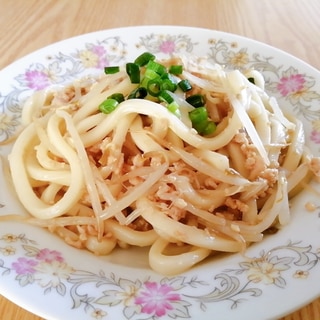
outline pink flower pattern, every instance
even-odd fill
[[[316,143],[316,144],[320,144],[320,131],[319,131],[315,129],[314,128],[311,132],[310,136],[310,140]]]
[[[25,72],[25,78],[27,82],[27,85],[30,89],[41,90],[45,88],[50,84],[48,76],[45,72],[36,70],[29,70]]]
[[[99,56],[103,56],[107,53],[105,48],[103,46],[99,45],[93,45],[91,49],[93,49],[91,50]]]
[[[135,299],[135,303],[142,306],[142,312],[149,314],[154,314],[158,317],[166,316],[167,310],[173,310],[172,302],[181,300],[180,295],[172,292],[173,288],[165,284],[161,285],[155,282],[146,282],[145,285],[146,291],[142,291],[140,296]]]
[[[310,272],[309,264],[320,259],[319,253],[310,251],[310,246],[297,246],[297,243],[290,243],[284,246],[274,248],[249,261],[239,262],[240,269],[230,269],[216,275],[215,280],[222,280],[218,286],[214,281],[210,292],[202,296],[197,295],[193,296],[189,290],[201,285],[207,286],[212,284],[195,278],[188,279],[185,275],[174,278],[164,278],[158,281],[150,281],[143,282],[138,279],[134,281],[123,278],[117,278],[112,271],[108,277],[102,270],[98,274],[88,271],[75,269],[66,263],[62,253],[58,251],[45,248],[39,248],[35,245],[25,245],[29,242],[37,243],[21,235],[6,234],[0,238],[0,242],[5,241],[10,237],[21,241],[21,249],[25,251],[23,257],[17,257],[9,268],[0,263],[0,270],[3,269],[2,276],[9,275],[11,270],[15,272],[15,280],[19,282],[21,287],[37,284],[44,289],[44,294],[55,292],[62,296],[66,296],[67,292],[71,292],[74,306],[85,305],[85,312],[96,318],[103,319],[108,316],[108,309],[122,304],[124,319],[130,320],[145,319],[191,319],[190,309],[193,303],[201,302],[204,308],[206,304],[230,300],[234,301],[231,308],[236,308],[238,303],[243,300],[240,296],[248,294],[258,297],[263,293],[261,289],[255,286],[256,283],[264,283],[282,288],[286,285],[284,274],[299,263],[299,269],[294,273],[293,278],[307,279]],[[240,279],[235,276],[247,272],[248,279],[245,285],[239,286]],[[292,250],[296,255],[282,256],[278,254],[282,251]],[[86,297],[78,290],[82,285],[87,289]],[[305,264],[300,262],[307,253],[309,258]],[[90,296],[91,289],[96,296]],[[90,289],[89,284],[93,285]]]
[[[38,263],[37,261],[30,259],[28,259],[23,257],[19,257],[16,262],[13,262],[12,265],[12,269],[14,269],[15,270],[17,274],[22,275],[28,274],[32,274],[36,271],[34,268]]]
[[[159,48],[160,52],[164,53],[169,54],[173,53],[175,50],[175,42],[170,40],[165,40],[167,41],[163,41],[160,45]]]
[[[101,45],[93,45],[91,49],[91,51],[97,55],[98,57],[98,61],[96,67],[96,68],[101,69],[102,69],[110,64],[107,58],[107,52],[105,48]]]
[[[296,93],[304,89],[304,85],[306,80],[302,74],[293,74],[287,77],[286,76],[281,78],[277,86],[277,88],[282,96],[286,97],[285,96]]]
[[[63,262],[64,260],[64,259],[61,254],[61,253],[55,250],[50,250],[46,248],[40,250],[36,257],[37,259],[48,263],[52,263],[54,261]]]

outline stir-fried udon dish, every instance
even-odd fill
[[[108,66],[100,77],[80,79],[63,88],[35,92],[26,102],[22,112],[22,131],[15,140],[9,158],[12,179],[18,198],[31,216],[20,218],[30,223],[46,228],[60,237],[69,245],[101,255],[108,255],[117,247],[125,249],[132,246],[147,247],[150,267],[161,274],[176,274],[184,271],[216,252],[242,252],[252,243],[261,241],[265,232],[286,225],[290,220],[289,199],[298,193],[312,176],[319,176],[319,158],[314,157],[306,148],[302,123],[294,117],[284,114],[274,97],[267,95],[263,75],[255,70],[228,70],[205,59],[181,57],[159,62],[154,55],[146,52],[124,66]]]

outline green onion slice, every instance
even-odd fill
[[[208,120],[208,115],[207,111],[205,107],[199,107],[189,112],[189,117],[193,124],[194,123],[201,123]]]
[[[177,84],[168,79],[166,79],[161,82],[161,89],[164,90],[170,91],[173,92],[177,89]]]
[[[190,80],[184,79],[182,80],[179,82],[178,81],[178,85],[183,92],[186,92],[191,90],[192,88],[192,86],[189,81]]]
[[[113,94],[108,97],[109,99],[113,99],[117,101],[119,103],[123,102],[125,99],[123,94],[121,93],[115,93]]]
[[[163,65],[159,63],[152,60],[151,60],[147,63],[146,67],[147,69],[155,71],[155,72],[161,76],[162,75],[165,73],[166,73],[166,67]]]
[[[192,95],[186,98],[186,101],[190,104],[196,108],[203,107],[205,104],[205,99],[203,95],[199,94],[194,94],[196,95]]]
[[[148,93],[146,88],[142,87],[139,87],[135,89],[128,95],[128,99],[144,99],[147,95]]]
[[[144,52],[135,59],[134,62],[135,63],[141,67],[146,65],[150,60],[155,60],[156,56],[149,52]]]
[[[167,105],[167,107],[168,110],[179,118],[181,118],[181,114],[179,106],[177,102],[175,101],[174,101]]]
[[[197,130],[199,134],[202,134],[207,126],[208,124],[208,115],[207,111],[205,107],[199,107],[189,112],[189,117],[192,123],[193,128]]]
[[[127,63],[126,66],[126,71],[130,79],[131,83],[140,83],[140,68],[138,64],[134,63]]]
[[[215,132],[216,128],[216,124],[212,121],[208,121],[206,127],[203,129],[202,134],[205,135],[209,135]]]
[[[146,69],[144,74],[144,78],[145,78],[149,80],[155,79],[156,78],[160,78],[160,75],[156,72],[155,71],[150,69]]]
[[[168,73],[164,73],[161,77],[162,81],[163,79],[162,86],[162,90],[167,90],[173,92],[177,89],[177,82],[175,77]]]
[[[158,99],[161,101],[166,103],[169,104],[174,102],[174,99],[168,92],[163,90],[162,92],[161,90],[158,96]]]
[[[119,103],[117,100],[110,98],[108,98],[100,104],[98,108],[99,108],[99,112],[100,111],[103,113],[108,114],[115,110]]]
[[[150,95],[156,97],[159,95],[161,89],[162,83],[161,79],[159,78],[154,78],[156,79],[149,80],[147,84],[147,90]]]
[[[178,75],[182,74],[183,70],[183,66],[181,65],[172,65],[169,67],[169,71],[171,74]]]
[[[118,66],[107,66],[109,67],[105,67],[104,70],[105,74],[114,74],[120,71],[120,67]]]
[[[144,74],[143,79],[141,81],[140,86],[147,88],[148,87],[148,83],[150,80],[159,79],[160,79],[160,77],[155,71],[148,69],[147,68]]]

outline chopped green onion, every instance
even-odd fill
[[[148,92],[151,96],[157,97],[159,95],[160,91],[164,91],[165,90],[173,92],[177,89],[177,85],[174,78],[169,74],[165,73],[160,77],[155,71],[146,69],[148,70],[147,74],[143,79],[141,83],[141,86],[143,86],[147,88]],[[148,76],[154,77],[151,79],[147,79]],[[154,75],[156,74],[157,76]]]
[[[167,107],[168,110],[179,118],[181,118],[181,114],[179,106],[177,102],[175,101],[174,101],[167,105]]]
[[[149,81],[157,78],[161,79],[160,78],[159,73],[158,75],[155,71],[148,69],[147,68],[144,74],[143,79],[141,81],[140,86],[142,86],[147,88],[148,84]]]
[[[141,66],[145,66],[150,60],[154,60],[155,58],[155,56],[149,52],[145,52],[143,53],[135,59],[134,63],[140,66],[141,68]]]
[[[155,72],[161,76],[162,75],[165,73],[166,73],[166,67],[163,65],[152,60],[151,60],[147,63],[146,67],[147,69],[155,71]]]
[[[172,65],[169,67],[169,71],[171,74],[178,75],[182,74],[183,68],[183,66],[181,65]]]
[[[157,78],[160,78],[160,75],[155,71],[151,69],[146,69],[144,75],[144,77],[150,80]]]
[[[159,92],[158,98],[159,100],[168,104],[173,103],[174,101],[173,97],[166,91],[160,91],[160,94]]]
[[[203,95],[199,94],[194,94],[196,95],[192,95],[186,98],[186,101],[190,104],[196,108],[203,107],[205,104],[205,100]]]
[[[135,89],[129,94],[128,99],[144,99],[147,95],[148,93],[146,88],[143,87],[139,87]]]
[[[127,63],[126,66],[126,71],[130,79],[131,83],[140,83],[140,69],[138,64],[134,63]]]
[[[193,109],[193,110],[189,112],[189,117],[192,123],[195,124],[200,123],[207,122],[208,118],[208,114],[206,108],[204,107],[198,107],[200,108]]]
[[[203,129],[202,134],[205,135],[209,135],[213,133],[216,129],[216,124],[212,121],[208,121],[206,127]]]
[[[177,89],[177,84],[168,79],[166,79],[161,82],[161,89],[164,90],[170,91],[173,92]]]
[[[170,80],[171,82],[176,83],[176,81],[175,77],[171,74],[167,72],[166,72],[162,74],[161,77],[162,80]]]
[[[105,67],[104,70],[105,74],[114,74],[120,71],[120,67],[118,66],[107,66],[109,67]]]
[[[162,81],[163,79],[162,86],[162,90],[167,90],[173,92],[177,89],[177,82],[175,78],[170,74],[166,72],[161,77]]]
[[[205,134],[203,135],[211,134],[215,129],[215,125],[208,117],[208,113],[205,107],[199,107],[189,112],[189,117],[192,123],[192,127],[197,130],[198,134]]]
[[[99,108],[99,112],[100,111],[103,113],[108,114],[115,110],[119,103],[117,100],[110,98],[108,98],[100,104],[98,108]]]
[[[183,92],[186,92],[192,89],[192,85],[190,83],[187,79],[183,79],[185,80],[180,80],[182,81],[178,82],[178,86],[182,89]]]
[[[111,95],[107,98],[109,99],[113,99],[117,101],[119,103],[123,102],[125,99],[124,100],[124,95],[121,93],[115,93]]]
[[[159,95],[161,88],[162,82],[160,78],[154,78],[156,79],[149,80],[147,84],[147,90],[150,95],[156,97]]]

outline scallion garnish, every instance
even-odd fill
[[[162,86],[162,90],[167,90],[173,92],[177,89],[177,82],[175,78],[170,74],[166,72],[161,77],[162,81],[163,79]]]
[[[181,114],[179,106],[177,102],[175,101],[174,101],[167,105],[167,107],[168,110],[179,118],[181,118]]]
[[[156,78],[148,81],[147,86],[147,90],[150,95],[154,97],[157,97],[159,94],[161,89],[162,81],[160,78]]]
[[[125,99],[123,94],[121,93],[115,93],[113,94],[108,97],[109,99],[113,99],[117,101],[119,103],[123,102]]]
[[[182,74],[183,68],[183,66],[181,65],[171,65],[169,68],[169,73],[176,75],[178,75]]]
[[[107,66],[109,67],[105,67],[104,70],[105,74],[114,74],[120,71],[120,67],[118,66]]]
[[[216,129],[216,124],[212,121],[208,121],[206,127],[203,129],[202,134],[205,135],[209,135],[213,133]]]
[[[201,134],[205,135],[212,134],[214,131],[216,127],[213,121],[209,120],[208,115],[207,109],[203,106],[204,107],[199,107],[189,112],[189,117],[192,123],[192,127],[197,130],[198,133]]]
[[[158,99],[162,102],[164,102],[168,104],[172,103],[174,100],[172,96],[166,91],[160,91],[159,96],[158,94]]]
[[[98,106],[100,111],[107,114],[116,109],[118,105],[126,99],[149,99],[160,103],[167,108],[168,111],[180,118],[181,114],[179,103],[174,93],[178,87],[184,92],[189,92],[192,88],[191,83],[186,79],[179,79],[179,75],[183,73],[183,65],[172,65],[168,67],[160,63],[155,61],[155,56],[149,52],[144,52],[133,61],[126,64],[126,71],[130,79],[131,83],[138,84],[136,88],[125,98],[122,93],[115,93],[111,95]],[[190,103],[195,109],[188,113],[193,127],[200,135],[211,135],[216,129],[216,124],[208,117],[208,113],[205,104],[205,96],[200,94],[194,94],[186,98],[186,102]],[[105,74],[112,74],[119,71],[121,67],[115,66],[105,67]],[[248,80],[254,83],[254,78],[248,78]]]
[[[166,79],[161,82],[161,89],[164,90],[170,91],[173,92],[177,89],[177,84],[169,80],[170,79]]]
[[[144,99],[147,95],[148,93],[146,88],[142,87],[139,87],[135,89],[128,95],[128,99]]]
[[[186,98],[186,101],[190,104],[196,108],[203,107],[205,104],[205,99],[203,95],[199,94],[194,94],[196,95],[192,95]]]
[[[134,60],[134,64],[135,63],[141,67],[146,65],[150,60],[155,60],[155,56],[149,52],[145,52],[143,53]]]
[[[184,93],[185,92],[186,92],[192,89],[192,85],[190,83],[187,79],[185,79],[181,80],[179,83],[178,81],[178,85]]]
[[[147,63],[146,67],[147,69],[155,71],[155,72],[161,76],[162,75],[165,73],[166,73],[166,67],[163,65],[159,63],[152,60],[151,60]]]
[[[99,112],[100,111],[103,113],[108,114],[115,110],[119,103],[116,99],[108,98],[100,104],[98,108],[99,108]]]
[[[134,63],[127,63],[126,66],[126,71],[130,79],[131,83],[140,83],[140,68],[138,64]]]
[[[205,107],[198,107],[200,108],[193,109],[193,110],[189,112],[189,117],[192,123],[197,125],[202,124],[207,121],[208,117],[208,115],[207,111]]]

